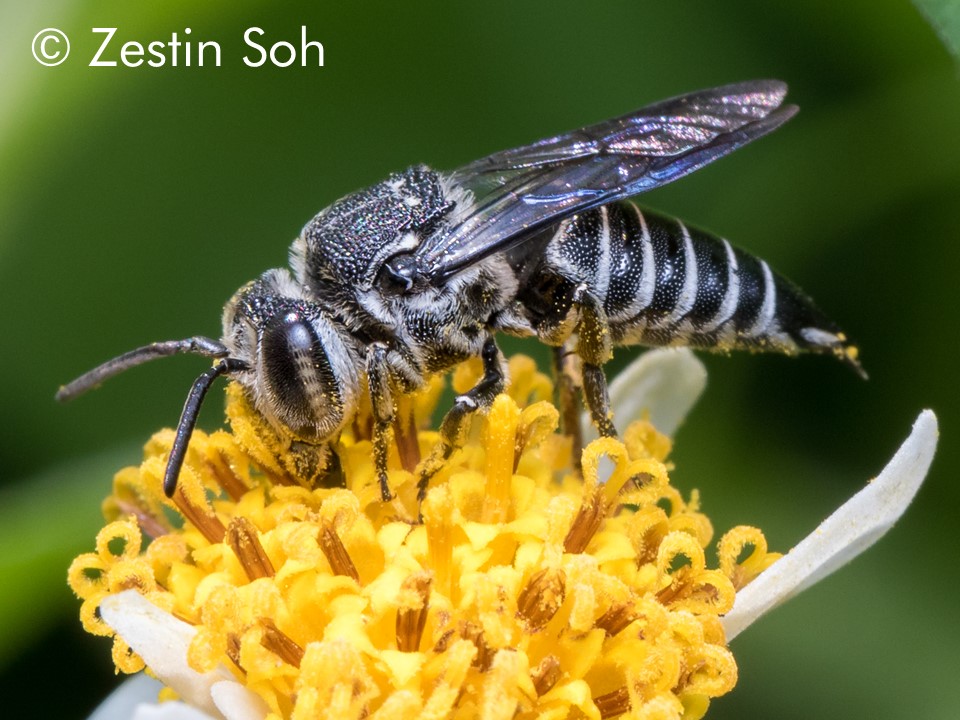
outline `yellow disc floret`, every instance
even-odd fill
[[[428,455],[438,436],[426,428],[440,392],[438,383],[398,408],[398,422],[415,429],[411,447],[391,457],[390,484],[396,498],[381,502],[364,418],[359,417],[337,444],[347,488],[309,488],[293,480],[279,448],[263,441],[262,423],[235,385],[227,395],[233,434],[195,432],[173,501],[164,498],[160,482],[173,434],[163,430],[147,444],[142,465],[120,471],[104,508],[109,522],[96,539],[96,551],[76,558],[69,572],[69,584],[84,601],[80,614],[88,632],[112,635],[95,610],[105,596],[133,587],[161,608],[196,627],[186,662],[201,673],[223,664],[279,718],[560,718],[573,717],[700,718],[712,698],[732,690],[738,673],[718,618],[732,607],[735,592],[775,560],[758,529],[738,528],[719,541],[720,568],[709,568],[704,551],[714,536],[710,521],[699,512],[696,494],[688,502],[670,485],[665,461],[671,443],[646,421],[626,427],[623,442],[608,437],[589,444],[582,455],[582,473],[573,468],[569,440],[557,433],[558,412],[550,402],[551,382],[525,357],[511,361],[513,384],[473,426],[462,449],[434,476],[423,504],[416,502],[417,475],[409,470],[410,453]],[[119,671],[132,672],[143,666],[118,637],[113,654]],[[469,383],[471,368],[459,369],[454,384]]]

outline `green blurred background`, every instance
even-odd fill
[[[763,526],[773,547],[786,550],[882,468],[924,406],[937,410],[943,439],[926,485],[902,523],[865,557],[765,619],[733,643],[742,678],[733,694],[715,703],[711,718],[956,718],[960,639],[957,529],[960,401],[957,394],[960,161],[960,89],[956,64],[918,10],[907,1],[707,2],[289,2],[15,2],[3,0],[0,33],[0,280],[3,433],[0,496],[0,694],[29,717],[81,718],[115,684],[107,641],[83,635],[64,577],[71,555],[91,548],[113,471],[138,459],[140,446],[155,429],[175,423],[189,384],[205,363],[195,358],[176,358],[128,373],[75,404],[59,408],[51,399],[58,385],[106,358],[149,341],[219,333],[219,310],[235,289],[265,269],[284,265],[288,243],[315,212],[340,196],[417,161],[448,169],[490,152],[609,117],[681,92],[760,76],[785,79],[803,112],[777,134],[641,201],[727,236],[797,281],[860,343],[869,383],[826,358],[708,357],[709,389],[677,439],[675,481],[686,490],[698,486],[718,531],[740,522]],[[116,42],[166,40],[190,26],[193,40],[217,40],[223,49],[222,67],[88,68],[101,37],[91,27],[118,27]],[[269,41],[299,41],[301,24],[325,47],[325,68],[249,68],[242,63],[244,29],[260,25]],[[34,33],[52,25],[71,36],[72,55],[59,67],[41,67],[29,54]],[[202,425],[217,427],[222,411],[218,396],[203,413]]]

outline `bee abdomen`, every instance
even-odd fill
[[[735,248],[726,240],[685,225],[682,221],[640,209],[631,203],[620,202],[574,217],[556,236],[548,253],[566,264],[564,275],[580,277],[604,306],[615,345],[679,345],[718,350],[744,349],[792,354],[802,351],[832,353],[862,373],[856,360],[857,352],[837,326],[819,311],[811,300],[787,279],[775,273],[765,261]]]

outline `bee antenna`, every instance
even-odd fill
[[[248,370],[249,366],[245,361],[235,358],[226,357],[200,375],[194,382],[186,400],[177,428],[176,434],[164,474],[163,487],[166,497],[172,497],[176,489],[177,481],[192,434],[196,424],[200,408],[205,396],[215,380],[222,375]]]
[[[153,343],[125,353],[100,365],[60,388],[55,396],[58,402],[67,402],[96,387],[106,380],[126,370],[154,359],[179,354],[193,353],[213,358],[223,358],[229,354],[228,349],[220,342],[204,336],[195,336],[186,339]]]

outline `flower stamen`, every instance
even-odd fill
[[[262,646],[290,665],[299,668],[304,655],[304,649],[286,634],[280,630],[270,618],[260,617],[259,622],[263,632],[260,642]]]
[[[320,531],[318,539],[319,546],[335,575],[349,577],[359,583],[360,579],[358,571],[349,554],[332,525],[325,521]]]
[[[208,458],[207,463],[211,470],[211,473],[219,485],[233,501],[237,501],[242,497],[251,489],[237,474],[230,466],[229,462],[224,456],[223,451],[219,451],[214,454],[212,458]]]
[[[562,672],[559,659],[554,655],[547,655],[531,672],[531,678],[538,697],[547,693],[555,686],[562,676]]]
[[[595,626],[605,631],[608,635],[612,637],[617,635],[639,617],[630,603],[617,603],[609,608],[602,616],[595,621]]]
[[[395,443],[397,447],[402,467],[409,472],[413,472],[420,462],[421,458],[418,440],[416,420],[413,404],[408,396],[402,396],[398,401],[393,423],[393,428]]]
[[[623,686],[611,692],[592,698],[593,702],[596,706],[602,719],[610,718],[618,716],[630,710],[631,706],[629,691],[627,687]]]
[[[210,509],[198,480],[191,482],[185,482],[184,476],[189,468],[184,468],[181,472],[181,476],[172,500],[185,519],[196,527],[211,545],[222,543],[226,534],[226,529],[220,520]]]
[[[399,595],[399,605],[396,617],[396,639],[397,649],[403,652],[415,652],[419,651],[420,642],[425,628],[429,607],[429,600],[432,577],[428,571],[422,571],[414,574],[405,579],[401,587]]]
[[[585,550],[606,517],[609,509],[605,496],[601,488],[597,488],[581,506],[564,540],[564,552],[575,554],[581,553]]]
[[[241,663],[241,637],[236,633],[231,632],[227,634],[226,641],[226,655],[241,672],[246,673],[246,671]]]
[[[518,596],[517,607],[517,614],[525,621],[529,631],[534,632],[544,627],[554,616],[560,608],[565,598],[566,584],[566,575],[562,569],[549,567],[536,572],[530,579]]]
[[[472,661],[473,665],[479,668],[481,672],[487,671],[490,667],[496,654],[497,650],[493,648],[486,642],[485,635],[482,627],[470,621],[465,621],[461,624],[460,631],[460,635],[462,639],[468,641],[474,645],[477,651]]]
[[[226,533],[225,541],[237,557],[249,580],[253,581],[262,578],[274,576],[276,572],[259,539],[257,529],[249,519],[238,515],[231,520]]]

